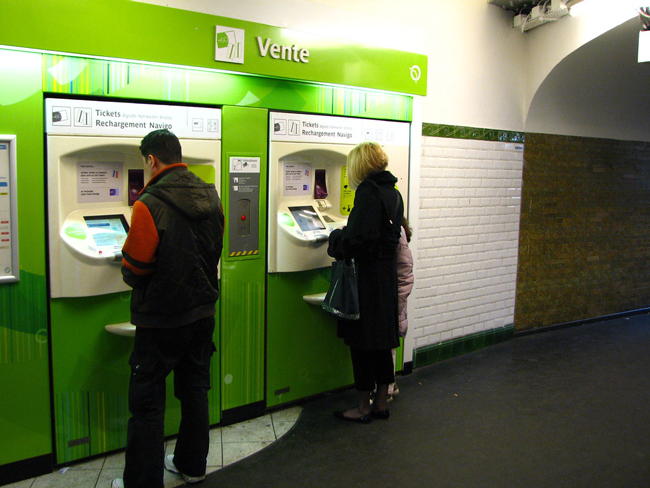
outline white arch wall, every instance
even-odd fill
[[[549,23],[529,31],[522,35],[525,40],[525,69],[526,73],[525,106],[527,114],[534,97],[540,87],[546,78],[563,59],[584,45],[619,25],[637,16],[636,9],[643,3],[636,0],[577,0],[581,3],[576,3],[571,9],[571,16],[565,17],[554,23]],[[577,87],[572,82],[571,78],[566,78],[565,87],[574,91]],[[594,64],[600,61],[596,58],[591,60]],[[525,126],[526,131],[534,131]],[[633,49],[636,55],[636,45]]]
[[[650,63],[637,63],[639,24],[638,19],[631,19],[587,43],[564,58],[548,75],[537,90],[529,109],[526,127],[527,132],[638,141],[650,141],[650,121],[647,115],[650,111],[650,97],[647,91],[647,84],[650,77]]]

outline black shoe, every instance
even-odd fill
[[[384,410],[371,411],[371,416],[376,419],[385,420],[389,419],[390,415],[390,413],[388,409],[384,409]]]
[[[372,414],[370,413],[357,418],[349,417],[343,414],[345,411],[338,410],[333,412],[335,417],[338,419],[365,424],[369,424],[372,420]]]

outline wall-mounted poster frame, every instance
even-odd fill
[[[19,281],[18,236],[17,216],[16,155],[16,135],[0,135],[0,284]]]

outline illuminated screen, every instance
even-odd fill
[[[302,231],[306,232],[309,231],[322,230],[327,229],[312,206],[301,206],[299,207],[289,207],[289,209]]]
[[[98,216],[84,216],[84,219],[97,247],[103,249],[110,251],[120,251],[125,241],[129,227],[123,215],[102,215]]]

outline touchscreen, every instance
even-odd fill
[[[124,243],[128,232],[128,225],[123,215],[104,215],[102,216],[85,216],[84,219],[89,230],[94,240],[95,244],[98,248],[113,251],[120,250]]]
[[[309,231],[322,230],[327,229],[316,212],[313,206],[301,206],[299,207],[289,207],[289,209],[299,226],[301,230],[305,232]]]

